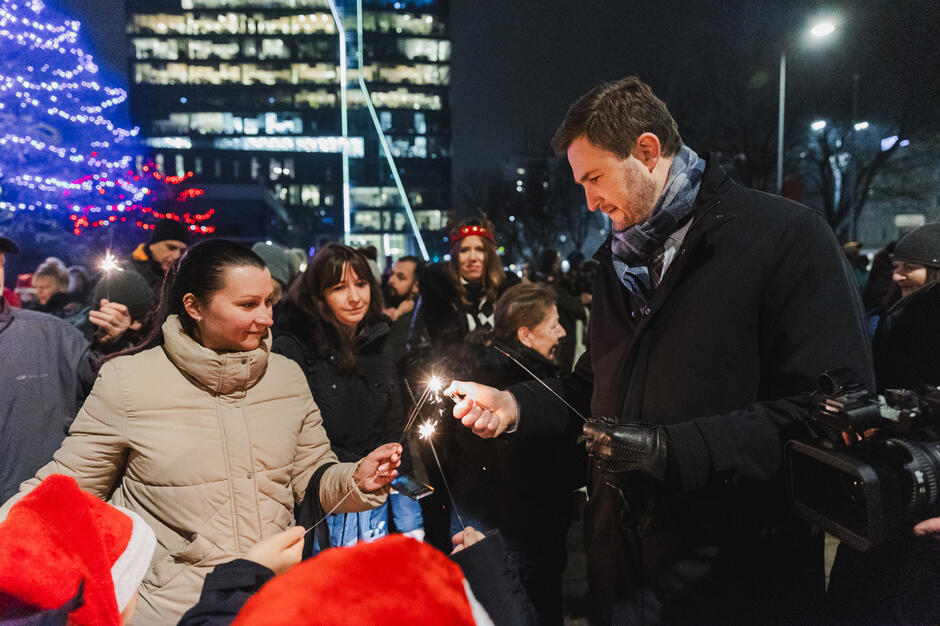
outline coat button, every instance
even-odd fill
[[[241,358],[241,364],[247,364],[247,358],[243,358],[242,360]]]
[[[241,406],[240,402],[236,401],[235,403],[234,401],[234,405],[237,409],[238,408]]]
[[[251,480],[253,477],[254,476],[250,473],[245,477],[249,480]]]

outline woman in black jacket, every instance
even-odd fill
[[[389,330],[388,319],[383,315],[380,291],[364,256],[348,246],[328,245],[316,254],[303,274],[290,289],[274,331],[273,350],[297,362],[304,372],[314,398],[321,411],[324,425],[335,453],[341,462],[356,460],[376,447],[375,443],[401,440],[404,416],[397,385],[395,365],[386,340]],[[386,504],[366,513],[330,515],[327,519],[331,546],[349,545],[389,533],[389,516]],[[396,531],[423,540],[422,518],[418,504],[399,494],[392,494],[389,499]],[[401,472],[406,473],[410,464],[406,459]]]
[[[460,341],[477,328],[492,328],[494,304],[506,288],[518,282],[516,275],[505,272],[495,244],[492,224],[487,219],[472,219],[459,223],[451,232],[450,260],[428,267],[422,274],[420,282],[421,304],[416,314],[422,315],[431,341],[435,346],[452,345]]]
[[[584,476],[584,470],[577,467],[576,433],[544,433],[516,441],[511,437],[481,439],[465,428],[452,426],[446,436],[451,446],[450,478],[457,507],[463,522],[481,530],[499,529],[518,564],[521,578],[542,624],[562,624],[562,575],[566,561],[566,536],[571,517],[571,493],[577,486],[572,477]],[[543,285],[529,283],[509,287],[495,304],[493,331],[476,331],[457,353],[453,375],[499,388],[532,379],[524,367],[543,380],[557,377],[558,371],[553,359],[560,339],[566,334],[560,324],[555,295],[551,289]],[[462,525],[455,515],[451,519],[451,532],[457,532]]]

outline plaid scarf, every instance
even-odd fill
[[[652,290],[648,266],[652,258],[664,245],[665,241],[689,219],[699,190],[706,162],[692,150],[683,144],[673,159],[663,193],[652,211],[650,218],[623,231],[613,231],[611,243],[614,267],[624,286],[645,301]]]

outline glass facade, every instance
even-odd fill
[[[286,237],[295,245],[319,243],[324,240],[369,241],[386,252],[423,254],[425,247],[418,234],[441,229],[446,221],[450,195],[450,126],[449,95],[451,44],[448,37],[446,0],[184,0],[127,0],[132,113],[153,153],[154,161],[170,174],[194,170],[207,182],[259,182],[268,186],[288,209],[294,231]]]

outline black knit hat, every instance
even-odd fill
[[[19,253],[19,248],[15,242],[9,239],[4,237],[0,237],[0,253]]]
[[[156,303],[156,298],[145,278],[138,273],[130,270],[118,271],[119,270],[104,273],[95,287],[93,303],[97,306],[103,298],[113,302],[123,304],[127,307],[133,320],[142,320]]]
[[[168,219],[164,219],[157,222],[151,238],[151,243],[156,243],[161,241],[170,240],[180,241],[188,246],[190,243],[190,232],[188,227],[185,223]]]
[[[940,222],[933,222],[919,227],[907,234],[899,240],[893,254],[893,260],[908,261],[917,264],[936,268],[940,268]]]

